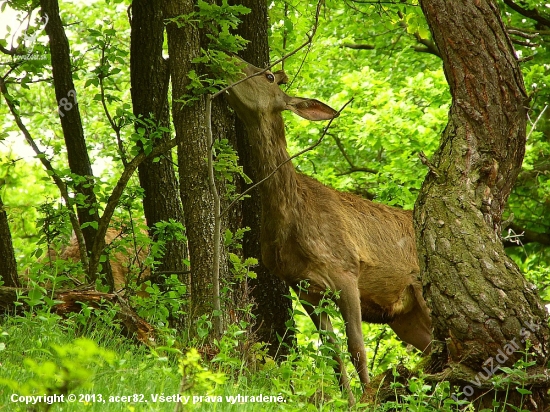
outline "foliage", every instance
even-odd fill
[[[248,41],[233,33],[240,22],[240,16],[249,13],[250,9],[240,5],[229,5],[227,0],[223,0],[221,5],[200,0],[197,3],[197,11],[166,20],[175,23],[180,27],[191,24],[201,29],[205,29],[208,42],[208,46],[201,49],[201,55],[192,60],[197,65],[203,64],[210,75],[199,74],[202,70],[190,70],[188,75],[190,83],[187,87],[190,93],[175,100],[187,104],[191,104],[198,100],[199,96],[207,94],[215,94],[222,87],[227,85],[226,77],[231,77],[238,73],[238,68],[228,60],[227,53],[236,53],[245,48]]]
[[[26,372],[35,377],[22,384],[14,380],[7,380],[3,382],[15,392],[23,395],[42,394],[52,395],[57,394],[66,394],[73,391],[77,388],[89,386],[92,375],[90,368],[96,366],[100,367],[105,363],[112,366],[116,355],[111,351],[99,348],[95,342],[89,339],[79,338],[69,344],[61,345],[52,344],[50,348],[44,349],[51,354],[52,360],[38,362],[30,357],[25,358],[23,365]]]
[[[81,312],[63,320],[49,312],[55,303],[48,291],[79,283],[81,268],[73,262],[49,259],[49,251],[60,252],[68,243],[72,232],[59,193],[32,154],[20,151],[23,138],[5,104],[0,106],[0,192],[8,212],[19,268],[31,290],[25,299],[32,311],[21,317],[2,318],[0,325],[0,400],[22,410],[26,407],[8,402],[12,392],[27,394],[61,393],[116,395],[127,394],[175,394],[190,396],[189,410],[255,410],[254,403],[227,402],[225,396],[270,394],[283,396],[285,402],[264,403],[264,410],[338,410],[346,407],[333,374],[333,350],[342,351],[352,378],[356,375],[345,352],[344,325],[330,298],[319,309],[334,318],[336,348],[326,344],[302,309],[300,298],[292,294],[297,345],[280,365],[266,355],[265,348],[251,337],[252,320],[249,302],[236,309],[243,315],[209,347],[212,317],[205,315],[190,325],[187,304],[189,289],[180,276],[168,275],[162,285],[136,278],[125,292],[138,313],[158,329],[163,347],[141,348],[121,338],[115,318],[117,307],[94,308],[83,306]],[[411,209],[426,172],[417,155],[422,151],[429,157],[434,151],[446,122],[451,99],[439,58],[425,51],[431,37],[417,2],[365,2],[326,0],[313,44],[283,62],[290,80],[287,93],[316,98],[339,108],[353,96],[354,101],[333,124],[321,145],[294,161],[298,169],[337,189],[353,192],[389,204]],[[64,2],[60,8],[72,51],[73,78],[95,175],[99,210],[103,209],[128,157],[152,150],[153,140],[169,130],[157,127],[154,118],[135,118],[131,111],[128,56],[130,33],[125,4],[120,1],[98,1],[101,9]],[[37,2],[5,1],[1,3],[22,12],[11,20],[23,22],[23,31],[12,27],[0,40],[2,47],[23,44],[17,55],[0,54],[1,74],[28,129],[52,163],[57,174],[72,188],[80,179],[69,172],[58,116],[70,107],[55,101],[43,21],[33,9]],[[549,111],[548,34],[533,20],[527,19],[499,2],[506,24],[531,37],[516,45],[530,98],[530,124],[523,170],[510,197],[507,217],[527,229],[549,234]],[[403,384],[398,378],[397,363],[413,368],[418,361],[385,325],[363,325],[373,375],[393,370],[395,399],[379,406],[377,410],[459,410],[449,395],[454,392],[445,381],[434,385],[422,375]],[[197,70],[191,72],[190,94],[182,99],[191,102],[203,93],[214,93],[227,84],[219,75],[235,75],[223,51],[239,52],[247,41],[233,34],[246,8],[223,1],[217,5],[201,0],[195,12],[174,20],[179,24],[192,24],[208,29],[209,44],[195,60]],[[153,243],[132,222],[142,219],[142,190],[134,177],[117,208],[114,221],[133,235],[114,243],[112,251],[148,245],[150,252],[143,266],[152,267],[160,261],[167,241],[183,236],[184,226],[174,221],[157,224]],[[273,60],[293,50],[312,28],[316,4],[297,0],[270,1],[270,42]],[[547,245],[528,244],[508,250],[531,282],[539,287],[543,299],[550,301],[549,251]],[[224,233],[225,247],[229,249],[231,278],[225,280],[222,291],[227,302],[236,288],[254,275],[255,259],[241,259],[242,231]],[[215,141],[217,177],[225,179],[230,201],[239,195],[235,181],[246,178],[228,141]],[[289,114],[285,117],[290,153],[296,153],[318,139],[322,127]],[[523,394],[522,372],[530,365],[526,359],[494,377],[495,383]],[[109,403],[109,410],[146,410],[133,399],[128,403]],[[83,400],[87,409],[105,410],[103,404]],[[545,5],[531,0],[523,4],[543,12]],[[216,402],[193,401],[194,396],[214,396]],[[155,408],[173,410],[173,403],[155,403]],[[183,332],[172,325],[181,317],[186,328]],[[188,340],[187,331],[196,328],[198,339]],[[77,402],[65,410],[82,410]],[[349,45],[366,45],[373,48],[353,48]],[[200,75],[202,65],[210,75]],[[354,378],[356,396],[361,391]],[[135,279],[142,268],[134,268]]]
[[[216,345],[216,352],[211,361],[208,347],[186,347],[174,340],[167,340],[165,345],[152,348],[141,347],[121,338],[118,330],[108,326],[112,321],[108,311],[96,311],[100,320],[93,328],[90,319],[73,318],[63,325],[57,316],[38,308],[24,317],[5,318],[0,324],[0,352],[2,359],[0,374],[0,400],[12,410],[26,410],[26,404],[12,401],[12,395],[25,396],[74,395],[75,401],[52,406],[54,410],[78,411],[84,409],[95,411],[147,410],[145,402],[156,410],[174,410],[174,402],[166,399],[179,393],[186,410],[258,411],[257,402],[244,401],[244,396],[272,395],[273,400],[261,404],[264,411],[339,410],[347,408],[347,400],[343,399],[332,369],[332,352],[346,346],[337,332],[344,325],[328,295],[319,310],[334,316],[337,346],[327,345],[315,329],[308,316],[301,312],[298,296],[293,297],[299,344],[291,350],[289,356],[279,364],[269,357],[261,346],[247,346],[246,325],[234,324]],[[458,392],[458,388],[450,388],[448,382],[431,383],[422,375],[403,382],[396,367],[400,360],[389,363],[393,399],[370,408],[374,411],[456,411],[461,401],[454,401],[449,394]],[[501,367],[503,374],[495,374],[492,379],[500,388],[527,393],[522,384],[526,369],[532,364],[526,356],[510,368]],[[386,363],[377,362],[370,367],[374,376],[387,370]],[[355,373],[346,353],[341,353],[348,362],[348,371],[353,378]],[[37,410],[48,410],[49,406],[43,402],[36,405]],[[356,377],[353,381],[355,394],[361,393]],[[495,404],[495,412],[503,409]],[[129,396],[122,402],[121,396]],[[467,410],[474,410],[466,404]]]
[[[139,285],[134,288],[139,292],[131,298],[133,306],[137,308],[137,313],[145,319],[160,328],[169,325],[171,319],[186,316],[186,307],[188,302],[184,298],[187,294],[187,287],[180,281],[176,275],[172,275],[167,278],[166,277],[161,289],[159,285],[148,280]]]
[[[242,178],[244,182],[248,184],[251,183],[251,179],[244,173],[242,166],[238,164],[238,155],[236,151],[228,141],[227,139],[219,139],[214,142],[214,155],[215,157],[214,168],[218,175],[224,179],[226,192],[225,197],[229,200],[233,201],[240,197],[240,193],[237,193],[236,179]]]
[[[429,156],[437,146],[438,138],[445,125],[450,102],[448,88],[439,62],[432,56],[420,56],[410,48],[412,41],[399,30],[401,22],[396,13],[396,8],[402,9],[407,6],[367,6],[355,12],[340,2],[331,2],[324,11],[325,18],[311,47],[303,53],[296,54],[285,62],[285,70],[297,78],[290,82],[289,93],[298,90],[300,94],[327,102],[337,109],[354,96],[353,105],[345,110],[331,128],[325,140],[316,150],[295,160],[299,169],[338,189],[355,192],[385,203],[412,208],[425,171],[416,154],[422,150]],[[300,42],[311,23],[311,6],[301,5],[297,2],[289,2],[289,14],[285,16],[287,23],[273,34],[274,50],[282,54]],[[291,115],[286,118],[289,127],[290,151],[295,152],[309,145],[320,134],[319,127]],[[376,41],[373,52],[348,48],[346,44],[365,43],[365,39]],[[408,7],[409,11],[419,20],[417,7]],[[381,17],[377,15],[377,7],[383,8],[386,14]],[[372,22],[365,33],[364,18]],[[391,29],[390,36],[382,36],[378,33]],[[344,33],[340,28],[344,18],[347,29]],[[406,69],[394,69],[406,64]]]

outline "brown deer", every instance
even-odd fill
[[[110,257],[110,263],[114,281],[115,291],[122,291],[127,285],[131,277],[138,277],[142,280],[150,277],[150,268],[144,267],[139,274],[131,273],[131,266],[142,266],[148,254],[148,250],[141,248],[135,250],[129,247],[121,248],[117,247]],[[80,261],[80,256],[77,238],[74,231],[67,246],[63,247],[59,255],[52,249],[48,250],[48,260],[52,263],[58,259],[74,262]],[[108,228],[105,238],[105,244],[110,247],[115,245],[117,240],[123,239],[129,235],[116,228]],[[144,291],[144,287],[136,293],[140,296],[145,296]]]
[[[305,308],[316,325],[320,330],[332,331],[331,321],[325,313],[317,314],[313,312],[327,289],[340,293],[335,301],[345,321],[349,352],[364,389],[362,398],[366,401],[369,379],[361,322],[387,323],[401,339],[425,353],[429,353],[431,338],[431,320],[422,293],[411,212],[372,202],[351,194],[336,191],[311,178],[297,172],[290,161],[287,153],[282,110],[290,110],[308,120],[327,120],[339,115],[335,110],[317,100],[287,96],[278,85],[286,83],[287,77],[283,71],[274,72],[262,70],[241,60],[243,81],[228,90],[228,101],[246,127],[260,179],[266,177],[282,164],[276,173],[259,186],[262,207],[261,236],[262,259],[267,268],[293,288],[311,307]],[[335,354],[336,368],[341,388],[349,393],[350,404],[355,404],[343,362],[339,356]],[[300,292],[299,283],[305,279],[309,284],[306,293]]]

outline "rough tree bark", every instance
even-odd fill
[[[134,114],[145,119],[153,119],[159,127],[170,128],[168,95],[169,73],[168,62],[162,57],[164,36],[164,24],[162,8],[162,0],[137,0],[132,2],[131,37],[131,55],[130,59],[131,77],[131,90]],[[172,155],[170,150],[156,162],[151,159],[145,160],[138,168],[140,184],[144,191],[143,207],[147,225],[152,229],[157,222],[173,220],[183,223],[183,212],[179,195],[179,188],[172,162]],[[159,272],[175,271],[180,273],[185,270],[184,261],[187,245],[183,242],[174,240],[167,243],[165,252],[160,265],[155,269]],[[170,133],[166,131],[154,145],[171,139]],[[152,139],[151,130],[146,128],[146,138]],[[138,122],[135,127],[144,127]]]
[[[520,170],[525,148],[526,113],[527,98],[517,59],[500,17],[497,5],[491,0],[460,2],[453,0],[421,0],[420,2],[441,55],[453,99],[448,124],[442,136],[440,145],[431,162],[425,161],[430,169],[415,207],[415,223],[419,258],[423,277],[425,297],[432,312],[436,350],[430,366],[432,372],[445,371],[444,375],[464,393],[459,399],[476,400],[476,409],[490,405],[493,398],[492,385],[486,381],[497,369],[487,372],[493,363],[498,367],[500,359],[509,367],[520,357],[521,353],[510,354],[514,342],[523,351],[527,334],[532,344],[529,357],[538,363],[531,372],[543,372],[548,360],[549,331],[546,314],[534,287],[528,283],[512,260],[506,256],[500,236],[501,216],[512,187]],[[547,404],[548,374],[545,379],[529,381],[526,387],[534,392],[523,405],[542,411]],[[519,394],[512,390],[508,395],[508,402],[519,406]],[[507,353],[506,359],[497,357],[500,351]]]
[[[8,217],[1,197],[0,198],[0,280],[4,282],[4,286],[11,287],[20,287],[20,284],[17,271],[17,265],[12,242],[11,233],[8,221]]]
[[[205,96],[198,96],[194,104],[183,104],[180,100],[190,92],[187,88],[190,82],[188,75],[190,71],[197,68],[191,61],[200,55],[200,33],[195,24],[185,24],[179,29],[175,23],[169,23],[167,26],[170,67],[172,82],[172,114],[178,142],[178,167],[180,179],[180,190],[188,239],[191,268],[191,309],[190,318],[194,319],[201,315],[212,313],[212,271],[213,263],[212,254],[214,219],[213,208],[213,198],[208,186],[207,153],[205,122]],[[165,19],[194,12],[194,0],[186,0],[179,2],[164,1]]]
[[[277,336],[284,337],[284,342],[290,345],[292,341],[292,336],[287,330],[286,322],[289,318],[290,300],[284,296],[290,293],[285,283],[269,272],[262,262],[261,255],[260,236],[261,207],[258,188],[250,193],[252,197],[245,199],[242,203],[243,226],[251,228],[244,237],[243,250],[245,257],[254,257],[258,259],[259,265],[253,269],[257,275],[257,280],[249,280],[249,284],[252,289],[252,296],[256,304],[253,310],[256,320],[256,334],[259,341],[269,343],[269,356],[283,356],[288,352],[287,347],[280,346]],[[268,7],[267,2],[254,0],[237,0],[232,3],[237,3],[252,9],[249,14],[242,16],[242,21],[238,29],[238,34],[250,41],[245,50],[240,53],[240,57],[258,67],[266,67],[269,62],[268,27]],[[237,132],[237,140],[239,157],[245,173],[255,182],[259,181],[257,171],[253,170],[251,158],[252,154],[246,131],[242,122],[238,118],[236,122]]]
[[[72,77],[72,70],[70,49],[60,16],[58,0],[41,0],[40,3],[42,15],[48,15],[48,21],[45,30],[49,38],[52,70],[56,99],[60,106],[61,114],[61,124],[65,141],[69,166],[72,173],[78,176],[75,183],[76,198],[82,197],[82,201],[77,203],[77,213],[81,227],[88,223],[97,223],[99,219],[98,206],[94,190],[93,174],[86,144],[79,108],[75,102],[76,96],[75,88]],[[94,225],[86,225],[82,230],[86,245],[86,249],[90,254],[97,231]],[[108,260],[102,265],[102,270],[106,275],[108,282],[113,289],[114,285]],[[90,272],[88,281],[94,281],[96,274]],[[68,102],[65,106],[62,102]]]

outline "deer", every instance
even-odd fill
[[[289,96],[279,87],[289,79],[283,70],[274,72],[256,67],[242,60],[235,58],[241,70],[235,82],[227,91],[226,96],[230,106],[245,125],[258,180],[266,178],[276,169],[275,173],[259,185],[261,209],[260,241],[262,261],[269,271],[288,284],[308,305],[304,308],[320,332],[326,330],[329,342],[334,343],[331,319],[322,311],[318,314],[315,310],[327,290],[336,292],[334,300],[344,320],[349,353],[363,388],[361,402],[369,399],[369,378],[366,353],[362,331],[362,321],[388,324],[400,339],[428,355],[431,349],[431,317],[422,293],[412,217],[412,212],[370,201],[353,194],[337,191],[297,171],[289,159],[282,112],[288,110],[310,121],[331,120],[340,114],[319,100]],[[335,351],[335,371],[341,390],[347,393],[350,406],[355,404],[344,363]],[[305,292],[300,284],[307,280]]]
[[[138,250],[128,247],[123,248],[117,247],[110,257],[110,263],[113,276],[115,291],[123,293],[131,277],[135,277],[135,274],[131,273],[131,265],[142,266],[149,252],[147,248],[139,248]],[[59,259],[75,263],[80,260],[80,255],[78,241],[74,231],[70,238],[69,243],[62,248],[59,254],[54,250],[49,248],[47,256],[48,261],[52,264],[55,260]],[[124,238],[128,236],[124,231],[111,227],[107,229],[105,237],[105,244],[110,247],[116,245],[116,241]],[[145,266],[137,277],[142,280],[150,278],[150,269]],[[136,292],[139,296],[146,297],[144,287]]]

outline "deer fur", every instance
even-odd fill
[[[241,60],[242,78],[249,78],[228,90],[228,101],[246,127],[259,180],[265,177],[287,160],[276,173],[259,186],[262,210],[261,231],[261,248],[263,262],[269,270],[292,287],[311,307],[305,308],[319,329],[332,331],[332,326],[327,314],[318,315],[312,311],[319,303],[325,290],[339,291],[339,296],[335,301],[345,321],[349,352],[364,389],[362,399],[366,399],[369,380],[361,322],[388,323],[399,337],[425,353],[429,353],[431,338],[431,320],[422,293],[411,212],[372,202],[351,194],[336,191],[311,178],[297,172],[288,158],[282,111],[289,110],[309,120],[327,120],[339,115],[335,110],[316,100],[288,96],[278,86],[288,80],[284,72],[264,71]],[[344,365],[339,356],[335,355],[337,373],[342,389],[348,392],[350,403],[354,403]],[[310,283],[306,293],[300,291],[298,285],[303,279]]]
[[[146,258],[148,253],[146,249],[140,248],[136,257],[136,252],[131,248],[125,248],[125,250],[116,250],[109,259],[114,281],[115,290],[123,290],[129,282],[130,270],[130,265],[142,265]],[[59,259],[75,262],[80,261],[80,256],[77,238],[74,232],[69,240],[69,244],[63,248],[58,256],[55,251],[50,249],[48,252],[49,259],[52,261]],[[105,237],[105,244],[109,246],[118,239],[122,238],[126,236],[119,230],[112,228],[108,228]],[[146,279],[150,277],[150,272],[149,268],[145,268],[141,274],[139,275],[140,279]],[[138,294],[144,291],[139,291]]]

